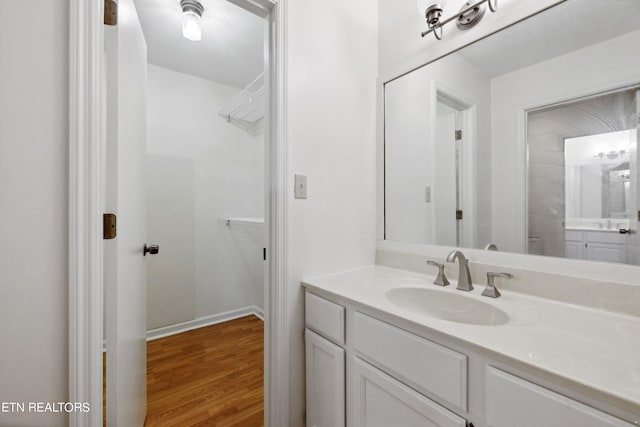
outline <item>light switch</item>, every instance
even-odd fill
[[[431,201],[431,188],[430,186],[426,186],[425,189],[425,202],[430,203]]]
[[[307,177],[303,175],[294,175],[294,197],[297,199],[307,199]]]

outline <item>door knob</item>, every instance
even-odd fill
[[[159,245],[150,245],[144,244],[143,253],[144,256],[148,255],[146,254],[148,253],[152,255],[158,254],[159,252]]]

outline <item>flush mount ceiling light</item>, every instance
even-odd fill
[[[441,20],[444,8],[445,0],[417,0],[418,9],[421,15],[424,14],[428,29],[420,34],[424,37],[433,31],[435,38],[442,41],[443,35],[443,26],[451,21],[456,20],[459,29],[468,29],[473,27],[481,20],[484,15],[485,9],[484,5],[486,2],[493,13],[497,11],[497,0],[481,0],[474,2],[470,0],[463,5],[456,15],[450,17],[444,20]]]
[[[183,36],[187,39],[193,41],[197,41],[201,40],[201,17],[204,12],[204,8],[200,2],[196,0],[181,0],[180,4],[183,12]]]

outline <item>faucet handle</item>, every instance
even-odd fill
[[[445,266],[446,265],[429,260],[428,259],[427,264],[438,267],[439,271],[437,276],[433,283],[433,284],[441,286],[448,286],[449,282],[446,276],[444,270]]]
[[[487,286],[482,293],[482,295],[487,297],[496,298],[501,295],[497,288],[495,287],[494,280],[495,277],[506,278],[513,278],[513,274],[507,273],[487,272]]]

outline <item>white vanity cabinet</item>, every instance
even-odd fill
[[[306,367],[307,427],[314,427],[375,427],[401,426],[406,427],[564,427],[569,426],[592,427],[633,427],[629,423],[536,383],[533,375],[520,376],[522,367],[514,369],[462,344],[449,345],[434,337],[427,330],[415,325],[407,329],[395,324],[392,317],[354,306],[345,301],[338,303],[306,291]],[[562,391],[563,380],[558,380],[558,389]]]
[[[345,350],[308,329],[305,330],[306,366],[306,388],[307,426],[312,427],[334,426],[339,427],[344,426],[345,420]]]
[[[578,426],[583,427],[631,427],[631,424],[618,419],[571,399],[505,372],[489,366],[486,373],[486,387],[487,425],[494,427],[537,427],[541,426],[552,427]]]
[[[305,296],[305,356],[306,386],[306,427],[343,427],[345,423],[345,350],[341,347],[344,343],[345,321],[344,307],[307,292]]]
[[[626,263],[626,236],[615,231],[593,231],[565,230],[565,256],[569,258],[620,263]]]
[[[466,420],[432,400],[429,396],[435,396],[462,410],[466,407],[467,392],[466,385],[466,356],[362,313],[352,312],[351,317],[354,328],[353,341],[345,342],[345,307],[311,293],[305,292],[306,404],[307,427],[339,427],[345,425],[363,427],[413,426],[418,427],[467,427]],[[348,381],[345,385],[345,361]],[[346,390],[349,390],[348,399],[344,399]]]
[[[350,361],[350,376],[351,404],[349,408],[350,418],[349,426],[366,427],[387,427],[391,426],[422,427],[466,427],[466,421],[462,418],[444,408],[397,380],[356,357]]]

